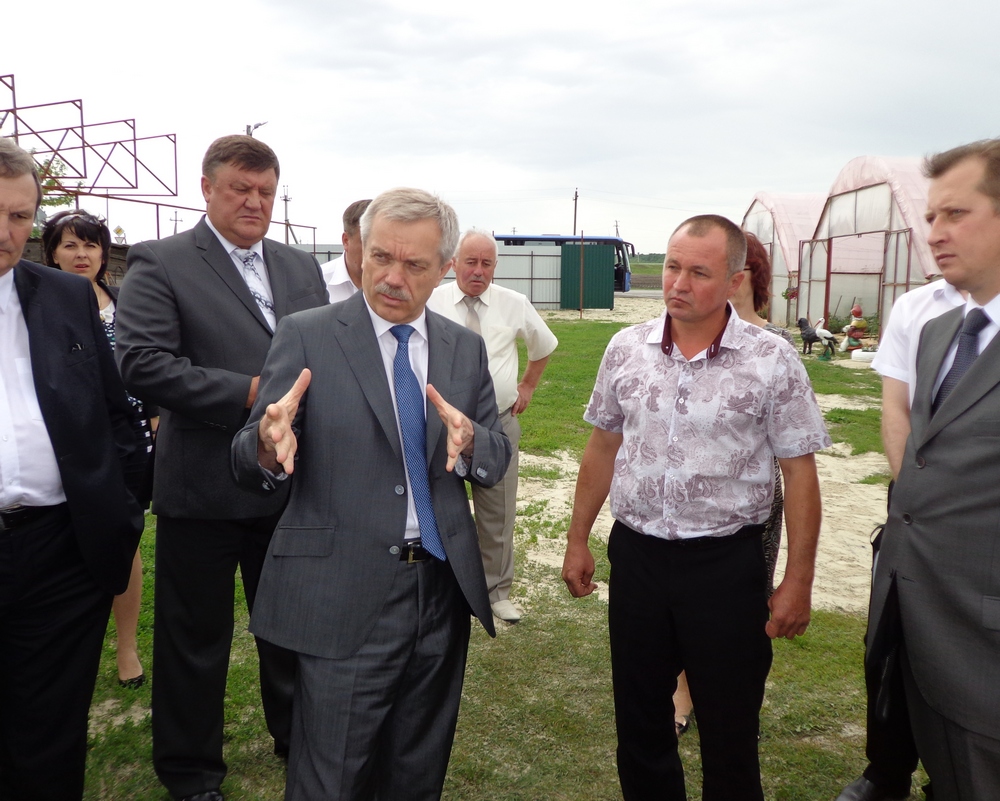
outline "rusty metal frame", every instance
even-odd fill
[[[200,209],[142,198],[176,198],[178,194],[177,136],[173,133],[149,136],[137,136],[136,120],[131,118],[92,123],[86,122],[83,101],[78,99],[23,106],[18,104],[14,74],[0,75],[0,136],[4,135],[5,126],[13,128],[13,138],[24,148],[30,150],[41,170],[41,180],[53,182],[52,190],[70,198],[78,205],[82,196],[154,207],[156,236],[161,237],[160,213],[163,208],[205,213]],[[158,173],[141,153],[142,143],[166,141],[172,150],[172,174]],[[43,110],[55,110],[55,116],[66,110],[65,126],[36,123],[34,118],[43,116]],[[286,234],[293,229],[311,230],[312,250],[316,248],[316,226],[291,223],[287,220],[270,222],[285,228]],[[65,168],[65,175],[56,176],[45,169],[56,158]]]
[[[128,199],[133,195],[143,197],[176,197],[178,182],[176,134],[137,136],[135,118],[128,118],[92,123],[86,121],[83,100],[77,99],[30,105],[18,105],[15,75],[0,75],[0,91],[6,90],[9,102],[0,101],[0,129],[12,123],[13,137],[22,147],[31,150],[39,166],[44,168],[57,159],[67,170],[61,177],[43,170],[42,179],[54,182],[56,190],[70,196],[95,192],[122,193],[121,199]],[[169,142],[172,170],[158,170],[140,153],[141,143],[156,141]],[[60,125],[37,121],[47,113],[64,114],[66,124]]]

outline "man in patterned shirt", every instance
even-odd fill
[[[800,636],[807,629],[821,511],[814,452],[831,444],[805,371],[793,347],[737,317],[728,301],[743,280],[746,245],[741,230],[724,217],[705,215],[689,219],[674,232],[668,244],[663,276],[666,313],[658,319],[620,331],[609,343],[585,417],[594,427],[581,464],[562,575],[572,595],[580,598],[593,592],[594,560],[588,546],[589,533],[609,491],[614,525],[607,545],[611,566],[609,624],[618,742],[618,771],[625,801],[686,798],[675,732],[672,699],[678,673],[685,669],[697,711],[702,753],[704,801],[763,800],[757,749],[760,710],[771,659],[770,638]],[[773,458],[777,457],[784,477],[788,554],[784,578],[769,601],[761,537],[773,495]]]

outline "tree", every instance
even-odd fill
[[[56,155],[36,166],[43,195],[41,202],[41,208],[59,208],[69,206],[73,203],[73,196],[67,193],[59,179],[66,174],[67,167]],[[41,233],[41,227],[47,218],[47,214],[40,209],[33,228],[32,237],[39,237]],[[81,187],[83,182],[78,182],[77,188]]]

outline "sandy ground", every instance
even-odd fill
[[[860,612],[867,611],[871,567],[870,532],[885,519],[886,489],[885,485],[864,485],[856,483],[867,476],[888,471],[887,462],[881,454],[848,455],[850,448],[844,444],[837,444],[816,455],[822,495],[823,515],[813,599],[815,607]],[[521,477],[517,508],[524,511],[545,509],[537,514],[556,524],[555,529],[563,533],[570,514],[578,466],[577,461],[564,453],[550,459],[521,453],[521,472],[558,471],[559,478]],[[616,298],[616,310],[584,310],[584,319],[637,323],[656,317],[662,310],[662,300],[655,298]],[[565,539],[540,536],[527,552],[529,560],[561,568]],[[868,404],[858,403],[857,399],[828,395],[818,397],[821,408],[867,408]],[[592,530],[595,536],[605,538],[614,522],[606,505]],[[579,319],[579,311],[543,312],[546,319]],[[778,562],[776,583],[784,571],[785,541]],[[531,588],[524,591],[530,606]]]

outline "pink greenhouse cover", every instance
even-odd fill
[[[749,208],[758,202],[770,212],[773,220],[775,237],[782,251],[784,259],[790,273],[799,273],[799,241],[812,238],[827,198],[821,194],[777,194],[766,192],[757,192]]]
[[[887,183],[902,215],[906,227],[912,228],[911,250],[920,274],[927,278],[941,274],[927,244],[929,227],[924,216],[926,208],[929,181],[921,173],[922,160],[915,158],[893,158],[874,156],[862,156],[849,161],[838,175],[830,190],[830,197],[874,185]],[[911,266],[911,275],[918,274]],[[811,238],[811,234],[802,238]]]

